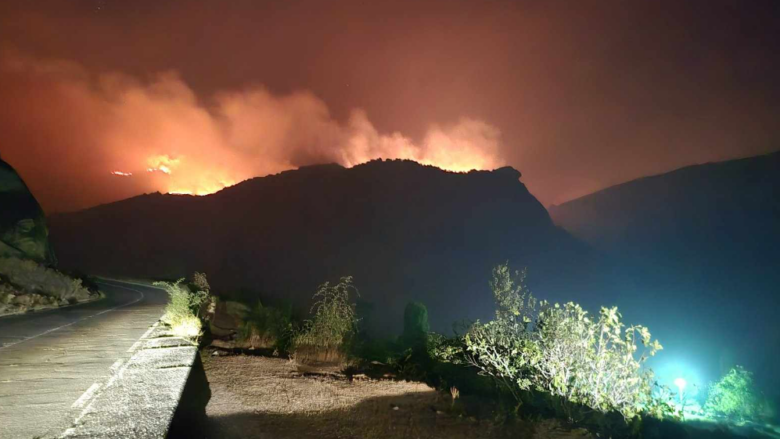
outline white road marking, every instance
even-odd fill
[[[125,362],[123,367],[114,373],[106,384],[105,388],[111,387],[116,380],[117,379],[122,377],[124,372],[128,367],[132,358]]]
[[[98,398],[93,398],[90,402],[75,420],[73,425],[78,425],[78,424],[81,420],[91,409],[93,404],[96,400]],[[66,430],[66,434],[71,434],[73,433],[68,433]]]
[[[77,399],[71,407],[72,408],[79,408],[83,406],[94,394],[101,386],[99,383],[93,383],[81,396],[81,397]]]
[[[96,383],[75,402],[72,408],[80,407],[86,402],[91,399],[88,404],[74,421],[74,425],[77,425],[90,411],[94,402],[98,399],[96,393],[102,385]],[[111,387],[118,378],[121,378],[125,370],[129,367],[131,358],[126,361],[119,359],[113,363],[110,369],[113,373],[103,388],[104,389]],[[159,325],[159,321],[153,324],[131,347],[127,352],[134,352],[138,347],[143,339],[147,338],[155,328]],[[117,285],[105,283],[114,287],[126,289],[137,292],[141,296],[136,300],[121,306],[125,306],[136,303],[144,298],[143,293],[134,289]],[[69,428],[64,432],[63,436],[69,436],[75,432],[75,428]]]
[[[96,382],[73,406],[74,409],[76,405],[94,387],[96,388],[90,393],[89,397],[85,398],[82,404],[91,398],[88,404],[74,421],[74,427],[66,429],[61,437],[65,437],[70,436],[75,433],[75,428],[79,423],[91,410],[94,403],[99,395],[93,395],[101,386]],[[111,387],[118,378],[121,378],[124,372],[130,365],[132,357],[126,361],[119,370],[115,372],[103,388],[104,389]],[[112,367],[113,368],[122,364],[123,360],[120,359],[116,361]],[[158,325],[155,322],[155,327]],[[96,396],[93,399],[92,396]]]
[[[131,305],[143,300],[144,294],[140,291],[122,286],[107,284],[115,287],[127,289],[135,292],[139,294],[138,298],[130,302],[105,310],[99,312],[95,314],[88,316],[67,324],[54,328],[48,330],[33,336],[28,337],[18,341],[0,346],[0,350],[20,344],[59,330],[73,325],[80,322],[115,310],[124,307]]]
[[[107,388],[111,387],[116,380],[118,376],[118,374],[114,374],[109,380],[106,384],[106,388]]]
[[[152,332],[155,329],[156,325],[156,324],[152,326],[141,336],[141,339],[146,339]]]
[[[138,341],[136,341],[127,351],[128,353],[132,353],[133,352],[137,349],[141,342],[140,340]]]

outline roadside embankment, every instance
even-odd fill
[[[25,260],[9,257],[1,257],[0,262],[0,316],[19,314],[31,311],[62,307],[96,300],[103,296],[95,289],[89,290],[82,279],[72,278],[60,272],[42,265],[30,260]]]
[[[174,437],[187,437],[192,429],[196,429],[205,415],[205,408],[211,396],[197,347],[187,340],[172,336],[171,331],[162,325],[156,324],[140,341],[133,356],[117,368],[110,380],[96,390],[97,394],[76,418],[73,427],[69,428],[62,437],[71,438],[122,438],[131,437],[140,439]]]

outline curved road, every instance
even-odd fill
[[[167,299],[165,292],[152,287],[102,279],[99,284],[106,297],[99,301],[70,307],[0,318],[0,438],[7,439],[18,438],[57,437],[72,425],[85,405],[99,392],[101,385],[128,359],[139,345],[138,340],[144,337],[161,316]]]

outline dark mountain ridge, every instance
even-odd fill
[[[766,155],[687,167],[663,174],[627,182],[551,208],[550,213],[556,223],[594,247],[609,259],[613,278],[622,294],[618,303],[627,305],[626,310],[657,310],[653,313],[637,311],[634,315],[653,327],[660,328],[659,334],[674,337],[677,352],[690,363],[698,362],[697,357],[705,358],[701,370],[710,369],[706,375],[716,375],[737,362],[756,371],[780,393],[780,383],[776,371],[780,356],[780,204],[780,151]]]
[[[409,161],[375,161],[347,169],[337,165],[311,166],[266,177],[255,178],[205,197],[151,194],[51,218],[52,239],[63,261],[82,270],[107,274],[173,278],[205,270],[218,290],[243,293],[269,300],[287,299],[306,310],[317,284],[352,274],[361,292],[360,303],[368,326],[379,332],[398,333],[404,306],[410,300],[421,300],[428,305],[434,329],[447,330],[454,320],[490,317],[494,305],[487,284],[492,266],[508,260],[514,268],[529,267],[531,286],[544,298],[582,299],[595,296],[587,291],[599,285],[586,266],[590,249],[554,225],[547,212],[520,181],[520,171],[510,168],[456,174]],[[602,296],[595,303],[610,300]]]

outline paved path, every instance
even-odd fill
[[[164,291],[146,286],[112,281],[101,281],[100,286],[107,298],[96,302],[70,307],[15,316],[0,318],[0,439],[56,437],[72,426],[74,421],[114,371],[130,358],[140,344],[138,340],[146,334],[162,314],[167,297]]]

